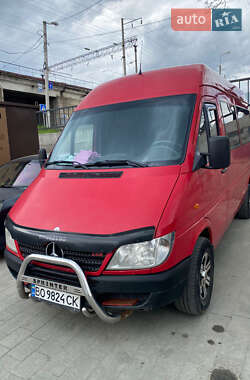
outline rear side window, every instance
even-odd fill
[[[238,124],[239,122],[240,135],[241,143],[244,144],[248,143],[250,140],[250,115],[246,115],[239,107],[236,107],[237,112]]]
[[[225,128],[226,134],[229,138],[231,150],[239,146],[240,144],[240,140],[237,123],[236,118],[236,114],[234,106],[230,105],[229,104],[225,102],[221,102],[220,104]]]

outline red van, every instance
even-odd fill
[[[115,322],[128,315],[135,310],[151,310],[173,302],[179,310],[194,315],[201,314],[209,306],[213,285],[214,263],[214,249],[235,216],[245,219],[249,218],[250,156],[250,123],[248,107],[239,89],[202,64],[153,71],[121,78],[101,85],[89,93],[76,109],[38,177],[19,199],[9,214],[6,223],[6,244],[5,257],[10,271],[17,280],[19,296],[55,303],[76,311],[80,311],[87,317],[97,315],[106,322]]]

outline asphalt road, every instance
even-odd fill
[[[147,379],[166,380],[236,380],[250,380],[250,221],[235,220],[215,252],[215,285],[212,302],[209,310],[202,317],[191,317],[177,312],[172,306],[153,312],[133,314],[130,318],[115,325],[108,325],[96,318],[89,320],[78,314],[71,313],[45,304],[19,299],[16,292],[15,283],[8,271],[4,259],[0,259],[0,380],[34,379],[39,380],[68,380],[72,379],[103,380]]]

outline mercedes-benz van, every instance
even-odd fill
[[[240,90],[233,84],[228,82],[204,65],[192,65],[147,72],[129,76],[103,84],[91,91],[76,109],[37,178],[19,199],[9,214],[6,223],[6,244],[5,257],[10,271],[17,280],[18,291],[21,297],[47,301],[81,312],[89,318],[96,314],[106,322],[115,322],[128,315],[135,310],[150,310],[174,302],[179,310],[195,315],[203,313],[209,305],[212,293],[214,273],[214,250],[234,217],[249,218],[250,152],[250,120],[248,114],[248,106]]]

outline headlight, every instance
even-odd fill
[[[137,269],[150,268],[159,265],[166,260],[172,249],[174,241],[174,237],[175,233],[173,232],[164,236],[145,242],[125,245],[120,247],[115,253],[107,267],[108,270]]]
[[[5,232],[6,244],[7,247],[14,252],[18,253],[17,250],[15,243],[15,242],[7,228],[5,228]]]

